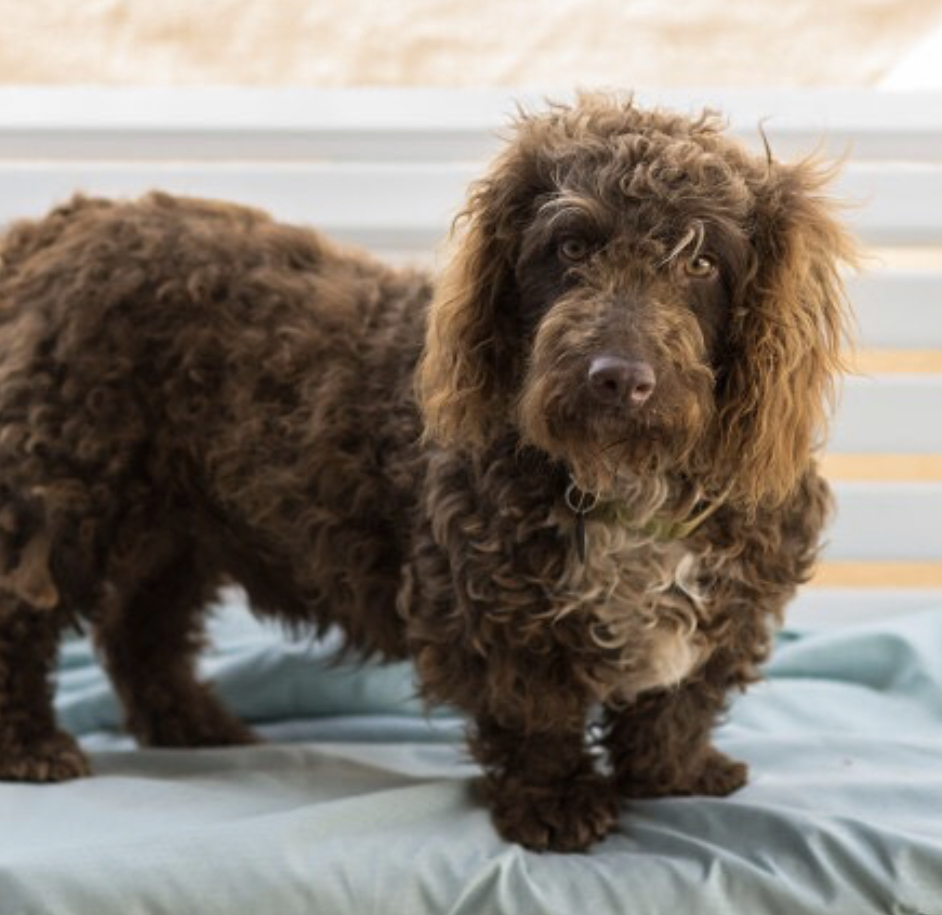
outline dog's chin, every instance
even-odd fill
[[[629,429],[621,429],[617,438],[610,435],[589,436],[586,440],[562,442],[556,454],[568,465],[572,477],[580,489],[608,498],[615,498],[628,485],[640,478],[651,478],[669,471],[676,463],[670,435],[665,428],[636,427]]]
[[[525,440],[567,466],[579,489],[614,499],[627,485],[631,485],[639,478],[663,474],[681,466],[695,443],[690,428],[668,422],[652,411],[641,411],[619,414],[614,412],[588,411],[578,417],[568,412],[555,414],[549,410],[536,422],[523,427]]]

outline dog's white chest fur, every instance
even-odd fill
[[[708,656],[708,646],[699,626],[710,605],[709,583],[705,579],[700,558],[678,542],[661,542],[613,524],[590,524],[587,533],[589,544],[583,569],[572,569],[571,592],[562,612],[578,612],[585,622],[589,639],[600,651],[595,664],[586,666],[586,677],[600,701],[630,701],[642,692],[673,686],[687,678]]]

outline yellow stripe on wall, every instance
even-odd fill
[[[938,350],[861,349],[848,357],[853,374],[870,375],[885,373],[902,373],[933,374],[942,373],[942,351]]]
[[[942,588],[942,561],[935,562],[825,562],[820,565],[810,585],[814,587],[841,588]]]
[[[825,454],[822,459],[822,468],[825,475],[832,480],[849,481],[883,481],[938,482],[942,481],[942,455],[871,454],[867,455]]]

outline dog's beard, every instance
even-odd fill
[[[607,498],[618,498],[621,493],[636,486],[639,479],[683,471],[701,443],[714,413],[713,403],[706,390],[691,389],[648,405],[640,410],[616,410],[597,407],[587,398],[581,384],[567,384],[565,378],[529,378],[516,404],[516,419],[522,440],[566,464],[579,489]]]

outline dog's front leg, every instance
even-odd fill
[[[730,759],[711,745],[710,736],[717,715],[722,710],[725,692],[700,677],[674,688],[644,694],[627,707],[607,710],[608,729],[605,739],[618,792],[623,797],[645,798],[684,795],[726,796],[747,782],[748,770],[746,764]]]
[[[482,768],[484,792],[497,830],[506,839],[534,850],[581,851],[608,833],[616,823],[620,801],[612,779],[598,772],[586,742],[585,717],[590,700],[565,675],[565,659],[527,649],[507,650],[506,621],[489,620],[486,607],[471,604],[463,590],[460,603],[453,598],[450,568],[437,550],[425,551],[404,595],[408,602],[410,647],[425,698],[461,709],[470,718],[469,743],[471,752]]]
[[[596,770],[594,757],[587,746],[585,730],[586,701],[569,685],[553,684],[539,658],[516,652],[510,657],[495,648],[487,655],[475,650],[461,637],[465,618],[444,611],[433,626],[430,618],[413,617],[412,648],[424,694],[428,699],[461,708],[469,717],[469,748],[483,770],[482,786],[496,829],[506,839],[537,851],[581,851],[609,833],[616,824],[620,799],[612,779]]]
[[[471,740],[472,751],[485,770],[484,787],[495,825],[503,837],[533,850],[566,852],[581,851],[607,835],[617,822],[619,799],[611,780],[595,771],[592,758],[586,750],[582,730],[529,732],[522,728],[505,726],[486,715],[478,718]]]
[[[577,618],[557,619],[551,608],[553,584],[565,576],[569,542],[548,522],[545,474],[521,466],[515,442],[502,451],[498,448],[479,463],[469,463],[462,454],[439,453],[428,469],[422,522],[414,536],[412,558],[405,571],[398,609],[407,622],[409,646],[426,700],[461,709],[470,718],[470,750],[483,769],[483,786],[496,828],[504,838],[535,850],[580,851],[606,835],[616,823],[620,803],[611,779],[597,770],[586,740],[586,715],[595,698],[579,673],[577,645],[581,645],[581,623]]]
[[[730,759],[710,745],[711,731],[731,692],[759,680],[761,664],[768,655],[772,630],[798,585],[810,578],[817,551],[817,544],[830,501],[827,485],[812,465],[790,502],[775,511],[747,519],[730,510],[718,512],[697,535],[717,551],[728,550],[736,557],[736,575],[713,583],[714,625],[721,632],[708,662],[695,674],[675,687],[643,693],[627,706],[608,709],[608,732],[605,740],[619,792],[626,797],[653,797],[673,795],[726,795],[745,784],[748,774],[746,765]]]

